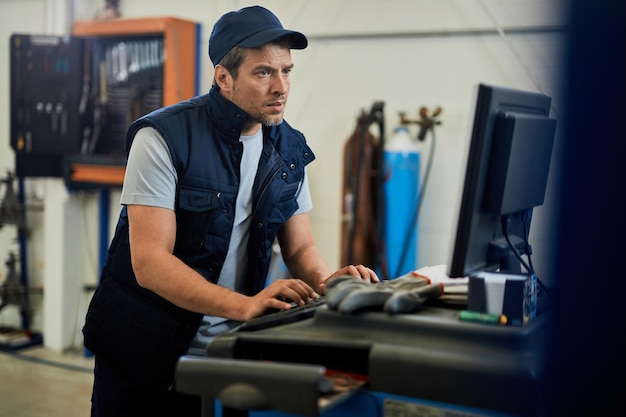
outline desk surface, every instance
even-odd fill
[[[548,333],[549,319],[547,315],[540,316],[525,326],[502,326],[463,322],[457,319],[455,309],[426,308],[418,313],[392,316],[379,312],[346,315],[321,307],[313,318],[299,322],[253,332],[227,332],[215,337],[207,347],[207,357],[289,364],[317,365],[327,369],[356,373],[368,377],[367,388],[373,391],[522,415],[538,415],[541,408],[542,378],[545,366],[545,340]]]

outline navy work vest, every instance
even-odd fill
[[[174,255],[212,282],[216,283],[225,259],[234,220],[234,212],[239,183],[239,166],[244,149],[238,138],[248,115],[213,89],[209,93],[156,111],[130,124],[127,135],[127,153],[137,130],[150,125],[159,131],[167,143],[178,178],[176,193],[176,213],[177,231]],[[118,364],[121,369],[140,382],[158,389],[167,389],[171,383],[177,358],[185,353],[203,315],[182,309],[138,285],[131,266],[126,209],[123,207],[100,279],[100,284],[91,301],[83,331],[87,348]],[[302,134],[284,122],[277,126],[263,128],[263,149],[253,187],[252,216],[249,233],[246,294],[253,295],[264,287],[271,256],[271,248],[280,227],[298,208],[297,194],[304,176],[304,167],[315,158]]]

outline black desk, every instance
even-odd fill
[[[225,406],[230,404],[247,409],[272,409],[308,416],[318,415],[324,410],[319,405],[319,384],[325,370],[337,370],[366,376],[368,380],[365,389],[381,394],[386,394],[520,416],[541,416],[543,407],[542,384],[546,366],[544,353],[550,319],[546,313],[523,327],[490,325],[458,321],[455,310],[430,307],[418,313],[393,316],[378,311],[355,315],[344,315],[322,307],[312,319],[254,332],[228,332],[215,337],[207,347],[207,357],[182,357],[177,370],[177,387],[179,391],[225,400]],[[238,405],[236,395],[232,396],[237,387],[248,390],[242,397],[253,398],[249,404]]]

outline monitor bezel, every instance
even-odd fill
[[[501,214],[483,211],[483,201],[489,167],[490,156],[498,114],[507,112],[527,114],[549,118],[552,97],[542,93],[527,91],[481,83],[477,85],[475,93],[475,104],[462,194],[457,217],[456,232],[451,253],[451,260],[448,266],[448,275],[453,278],[467,277],[477,272],[496,270],[499,265],[486,261],[490,242],[494,240],[494,235],[501,233],[500,228]],[[528,238],[528,230],[516,230],[517,234],[526,233],[521,239]],[[531,216],[532,210],[530,208],[526,216]]]

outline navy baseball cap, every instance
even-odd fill
[[[309,42],[303,33],[284,29],[278,18],[270,11],[260,6],[252,6],[224,14],[215,24],[209,39],[209,56],[215,67],[225,55],[235,46],[250,48],[256,48],[284,36],[289,36],[292,49],[305,49]]]

